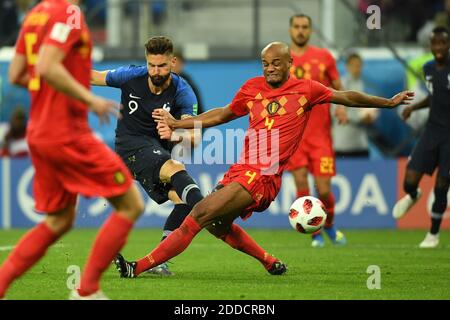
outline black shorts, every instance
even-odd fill
[[[121,152],[117,147],[116,150],[123,160],[132,174],[135,180],[139,182],[142,187],[146,192],[156,203],[161,204],[169,200],[168,193],[172,188],[171,183],[162,183],[160,180],[160,170],[163,164],[171,158],[171,153],[157,141],[150,140],[145,146],[142,146],[131,152],[129,150]]]
[[[414,149],[408,163],[407,168],[416,171],[430,175],[432,175],[437,166],[439,169],[438,174],[445,178],[450,178],[450,132],[434,129],[427,126]]]

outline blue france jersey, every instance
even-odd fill
[[[156,127],[156,123],[151,116],[154,109],[163,108],[169,111],[174,117],[178,119],[183,115],[190,115],[195,116],[197,112],[197,99],[192,89],[187,82],[176,74],[172,72],[172,80],[170,85],[161,94],[156,95],[151,92],[148,84],[149,78],[148,72],[146,66],[128,66],[124,67],[120,67],[107,73],[106,82],[109,87],[121,88],[122,119],[118,121],[116,132],[116,149],[124,151],[128,151],[135,150],[143,146],[151,139],[158,139],[165,147],[169,148],[167,141],[160,141]]]
[[[445,129],[450,131],[450,62],[445,67],[438,69],[435,61],[433,60],[424,64],[423,69],[427,88],[431,96],[430,114],[427,124],[432,126],[435,129]]]

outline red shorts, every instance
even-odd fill
[[[254,201],[251,205],[247,207],[241,215],[241,219],[245,219],[249,218],[254,211],[259,212],[266,210],[270,205],[277,195],[281,186],[281,175],[262,175],[257,171],[249,166],[244,164],[233,164],[218,184],[225,186],[233,182],[237,182],[247,190],[251,195]]]
[[[75,204],[78,193],[87,196],[99,196],[107,198],[124,194],[129,188],[133,180],[129,171],[118,156],[102,142],[90,134],[85,134],[72,142],[60,144],[45,144],[29,142],[31,158],[35,171],[33,190],[36,203],[35,208],[37,212],[53,213],[66,207],[70,204]]]
[[[299,146],[290,159],[286,167],[287,170],[292,171],[302,167],[307,167],[309,172],[314,176],[327,176],[331,177],[336,175],[335,166],[335,158],[331,138],[318,141],[313,141],[306,139],[302,140]]]

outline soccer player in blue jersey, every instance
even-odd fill
[[[447,195],[450,184],[450,57],[449,52],[450,46],[449,31],[443,27],[436,27],[431,34],[431,49],[434,59],[423,66],[426,83],[429,95],[421,101],[406,108],[402,113],[405,120],[415,111],[430,106],[430,114],[425,129],[416,146],[409,160],[404,180],[404,190],[406,195],[396,203],[393,209],[393,216],[397,219],[403,217],[412,206],[418,201],[422,193],[418,187],[423,174],[433,175],[434,169],[438,168],[434,191],[435,198],[432,206],[431,221],[431,227],[425,238],[420,244],[419,248],[436,248],[439,243],[439,233],[442,217],[447,207]]]
[[[192,178],[187,173],[183,164],[170,158],[172,143],[159,137],[155,122],[152,117],[153,110],[163,108],[168,111],[176,118],[180,119],[197,115],[197,99],[192,89],[186,81],[170,70],[174,64],[173,45],[170,38],[160,36],[149,39],[145,46],[147,66],[133,66],[121,67],[114,70],[100,71],[93,70],[91,76],[91,84],[95,85],[115,87],[121,89],[122,119],[118,122],[116,130],[115,149],[124,161],[136,179],[151,198],[160,205],[170,199],[175,205],[164,226],[162,241],[174,230],[179,227],[191,210],[193,206],[203,198],[199,188]],[[148,271],[164,275],[170,275],[167,265],[163,264]],[[190,138],[194,139],[193,131]]]

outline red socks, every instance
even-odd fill
[[[191,242],[194,237],[203,229],[198,224],[189,214],[179,228],[175,230],[149,254],[143,258],[137,261],[135,273],[137,275],[166,261],[176,256],[185,250]]]
[[[81,296],[89,295],[99,290],[99,284],[102,273],[107,269],[113,259],[124,245],[126,243],[127,237],[133,225],[132,221],[116,213],[113,213],[102,226],[98,233],[87,262],[81,280],[79,292]]]
[[[6,291],[12,282],[23,274],[39,260],[46,252],[48,247],[54,243],[59,237],[59,235],[54,234],[52,230],[43,222],[42,222],[29,231],[24,235],[0,268],[0,298],[4,297]]]
[[[277,259],[269,254],[258,245],[255,240],[250,237],[240,226],[236,224],[232,224],[230,232],[221,239],[232,247],[249,255],[255,258],[260,261],[267,270],[270,268]]]
[[[327,216],[324,228],[330,228],[333,226],[334,222],[335,199],[333,193],[330,192],[326,198],[322,198],[320,199],[323,203],[325,205]]]
[[[299,198],[304,196],[308,196],[310,195],[309,190],[310,189],[304,189],[302,190],[297,190],[297,198]]]

